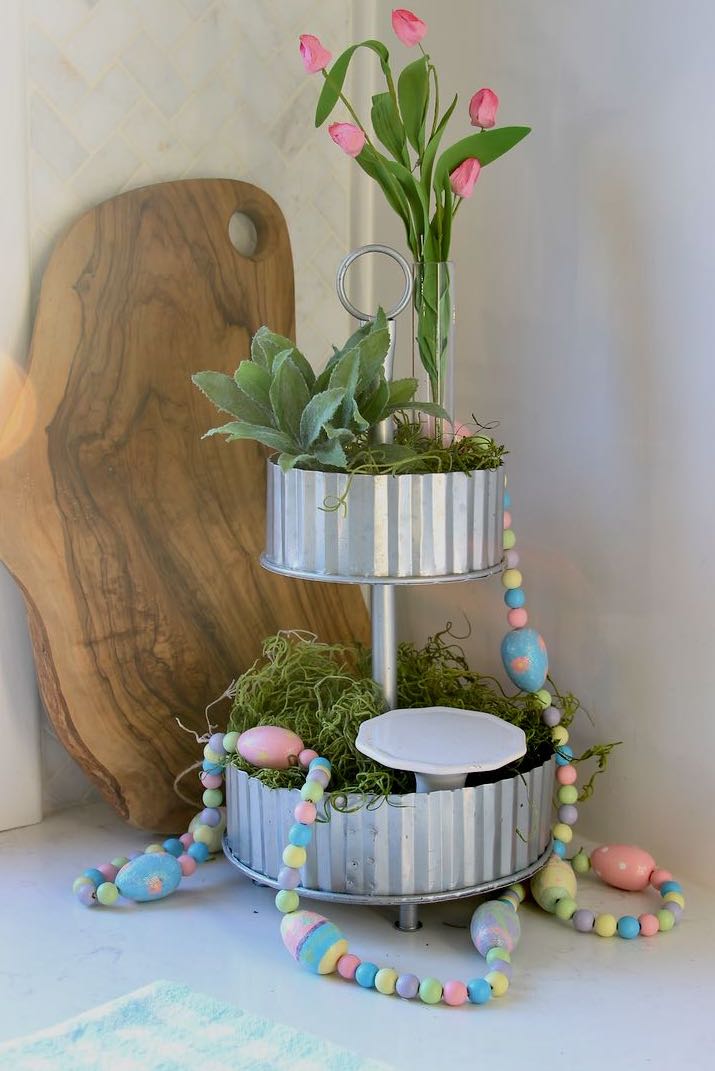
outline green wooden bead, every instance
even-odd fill
[[[202,799],[205,807],[210,808],[217,808],[223,803],[223,792],[219,789],[207,789],[203,792]]]
[[[487,964],[492,964],[499,961],[511,962],[511,955],[505,948],[495,947],[488,950],[485,957]]]
[[[111,864],[119,869],[120,869],[129,862],[129,857],[121,856],[115,858],[111,860]]]
[[[164,853],[165,851],[163,844],[156,843],[152,843],[145,848],[145,854],[149,854]]]
[[[98,886],[96,893],[97,899],[99,903],[106,906],[110,906],[115,903],[119,895],[118,887],[112,882],[105,882]]]
[[[317,803],[321,800],[324,794],[324,790],[318,781],[307,781],[300,790],[302,799],[310,802]]]
[[[441,1000],[443,991],[442,985],[437,979],[428,977],[422,980],[419,987],[419,997],[424,1003],[431,1004],[437,1004]]]
[[[660,929],[661,931],[666,932],[674,928],[675,922],[675,917],[672,912],[663,909],[656,912],[656,916],[658,920]]]
[[[278,910],[285,914],[295,911],[299,905],[299,896],[295,891],[285,889],[278,892],[275,898],[275,903]]]
[[[557,796],[559,804],[572,805],[578,801],[578,789],[573,785],[565,785],[560,787]]]
[[[560,919],[565,921],[570,920],[577,909],[577,904],[574,899],[567,897],[560,900],[556,903],[554,914]]]
[[[223,744],[224,751],[230,754],[234,752],[240,735],[237,731],[232,731],[225,734]]]
[[[575,855],[571,861],[571,864],[575,872],[580,875],[588,873],[590,869],[590,861],[588,855],[582,850]]]

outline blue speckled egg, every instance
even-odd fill
[[[487,901],[479,906],[473,914],[470,927],[471,938],[478,952],[484,957],[491,948],[502,948],[511,953],[515,949],[520,937],[520,922],[517,913],[511,905],[497,901]]]
[[[501,647],[501,655],[505,670],[509,677],[516,687],[528,693],[536,692],[544,686],[548,671],[548,654],[544,640],[536,630],[528,628],[514,629],[505,635]]]
[[[154,852],[149,854],[144,854],[126,864],[117,874],[115,882],[120,894],[130,900],[141,902],[157,900],[166,897],[176,889],[182,877],[181,866],[173,854]]]

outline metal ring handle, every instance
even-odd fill
[[[386,314],[387,319],[394,319],[409,303],[413,287],[413,280],[411,267],[404,257],[393,248],[379,244],[368,244],[357,249],[348,254],[341,263],[336,274],[336,287],[339,298],[346,311],[359,320],[366,322],[375,318],[375,314],[367,314],[356,308],[347,296],[345,288],[345,277],[350,266],[361,256],[370,252],[381,253],[391,258],[402,268],[405,278],[405,289],[400,299]]]

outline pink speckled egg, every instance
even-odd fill
[[[305,749],[302,740],[292,731],[279,726],[265,725],[246,730],[239,738],[236,745],[236,750],[246,761],[259,768],[284,769],[297,764],[299,754]]]
[[[593,870],[599,878],[610,886],[628,891],[639,891],[645,889],[655,868],[655,861],[649,853],[635,846],[615,844],[602,846],[592,852],[590,859]]]

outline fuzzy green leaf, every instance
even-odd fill
[[[343,398],[339,416],[339,424],[344,427],[348,426],[351,419],[360,370],[360,344],[342,357],[334,366],[330,381],[330,388],[343,388]]]
[[[303,447],[308,448],[316,441],[323,427],[333,416],[343,400],[345,395],[345,388],[336,388],[324,391],[313,396],[305,407],[300,420],[300,441]]]
[[[270,390],[270,398],[278,428],[294,441],[300,441],[302,415],[310,399],[309,391],[304,379],[293,360],[292,354],[283,358],[273,379]]]
[[[399,161],[409,164],[409,158],[405,152],[405,129],[394,101],[390,93],[381,93],[372,97],[371,119],[376,136],[389,152]]]
[[[297,454],[284,452],[279,455],[278,460],[278,464],[283,472],[288,472],[300,464],[306,464],[314,461],[313,455],[308,453],[301,453]]]
[[[375,40],[367,40],[349,47],[337,58],[326,75],[316,108],[315,126],[320,127],[330,115],[340,97],[351,59],[356,50],[363,47],[370,49],[378,55],[383,73],[389,75],[389,52],[383,43]]]
[[[418,410],[426,414],[446,420],[451,423],[451,416],[443,407],[436,403],[425,401],[415,400],[407,403],[395,404],[387,404],[385,413],[390,414],[404,409],[413,410]]]
[[[358,393],[362,392],[384,368],[384,362],[389,348],[390,340],[386,317],[383,309],[379,308],[375,319],[371,324],[371,330],[359,343],[360,370],[358,382]]]
[[[476,158],[483,167],[500,157],[511,149],[530,133],[530,127],[504,127],[473,134],[457,142],[443,153],[438,160],[434,173],[433,186],[438,195],[443,186],[444,176],[450,174],[467,158]]]
[[[393,380],[389,382],[389,405],[403,405],[408,403],[412,400],[417,389],[418,383],[417,379],[411,377],[397,380]]]
[[[240,390],[252,400],[255,404],[263,409],[268,417],[266,423],[273,423],[272,408],[269,395],[271,380],[271,375],[265,368],[251,360],[245,360],[240,363],[234,375],[234,379]]]
[[[375,383],[358,401],[360,412],[369,425],[373,425],[380,421],[385,415],[385,409],[389,402],[389,385],[382,375]]]
[[[213,403],[218,409],[242,420],[258,424],[273,424],[269,413],[256,403],[238,387],[233,377],[222,373],[211,371],[198,372],[192,376],[192,381]]]
[[[343,469],[347,467],[347,459],[342,446],[339,440],[335,438],[328,443],[320,445],[313,451],[315,459],[319,464]]]
[[[274,428],[269,428],[242,421],[236,421],[210,430],[204,434],[203,439],[218,434],[226,434],[228,442],[242,439],[248,439],[257,441],[275,450],[294,452],[296,447],[291,438]]]
[[[399,105],[407,137],[415,150],[419,153],[424,145],[424,129],[429,93],[429,85],[428,62],[426,57],[422,57],[404,68],[399,77],[397,89]]]
[[[277,355],[289,352],[296,366],[302,374],[309,389],[315,384],[315,375],[310,364],[299,350],[291,339],[271,331],[265,327],[261,327],[254,336],[251,345],[251,357],[256,364],[265,369],[271,374],[278,370],[274,366]]]

